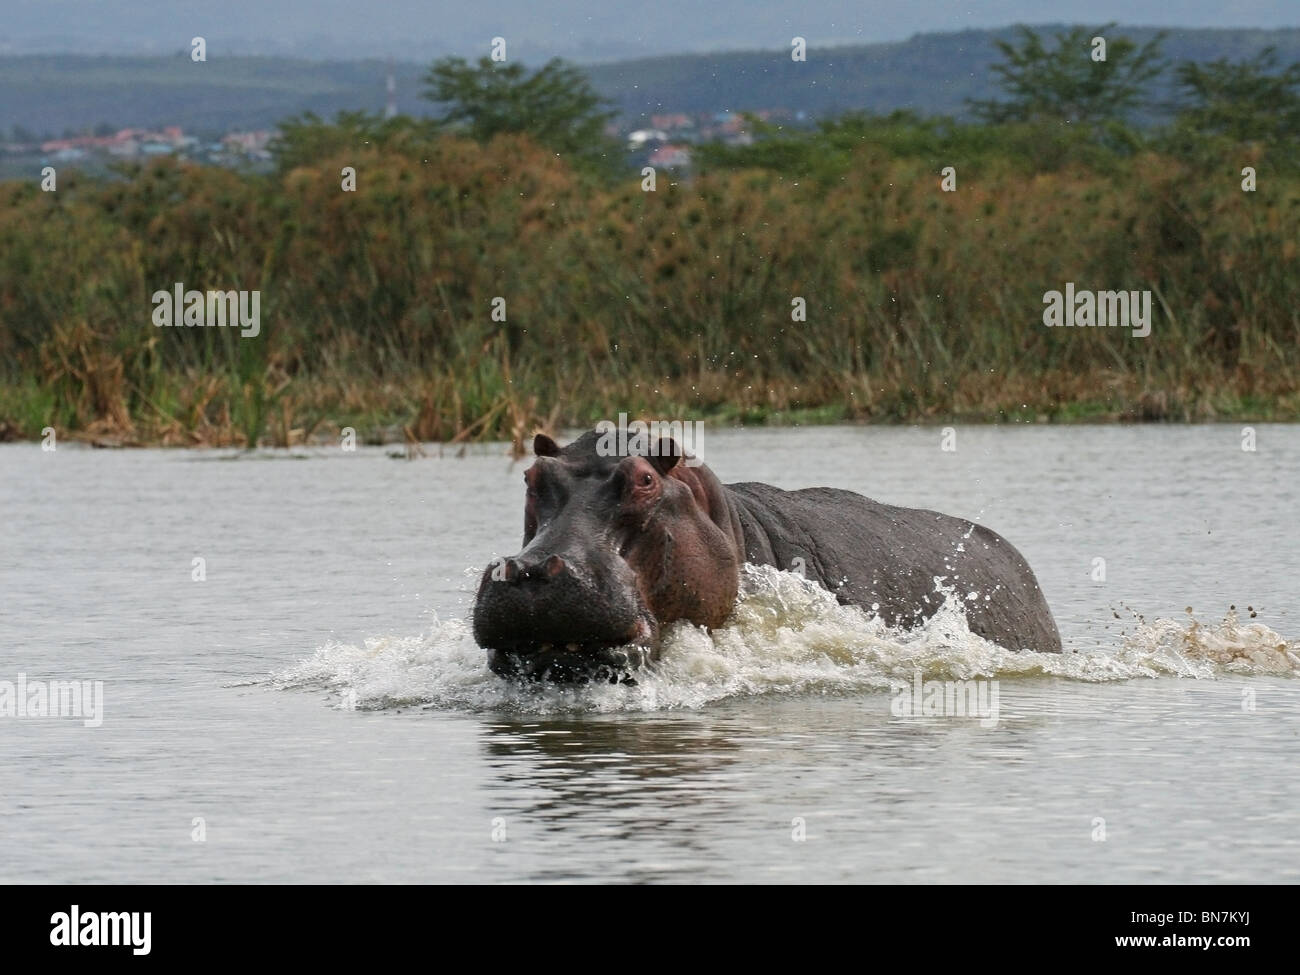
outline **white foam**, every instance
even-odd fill
[[[633,686],[604,684],[572,687],[505,681],[490,673],[464,619],[438,620],[423,635],[374,637],[361,646],[330,642],[306,660],[271,677],[273,687],[326,689],[337,707],[372,709],[409,706],[480,710],[505,709],[539,713],[645,711],[698,708],[726,698],[775,693],[848,693],[885,690],[916,675],[941,679],[1054,677],[1096,682],[1167,676],[1208,679],[1228,674],[1300,676],[1300,657],[1280,635],[1261,623],[1241,624],[1234,611],[1217,624],[1162,619],[1142,623],[1117,646],[1076,649],[1060,654],[1008,651],[970,632],[961,606],[964,596],[938,585],[944,606],[923,626],[913,630],[893,629],[865,610],[841,605],[825,590],[799,576],[769,567],[745,566],[739,603],[728,625],[711,633],[682,623],[666,631],[662,659]]]

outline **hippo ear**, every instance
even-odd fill
[[[558,456],[561,449],[552,438],[542,433],[537,433],[534,439],[533,446],[534,454],[539,457],[551,457]]]
[[[672,437],[660,437],[657,442],[655,449],[647,459],[661,476],[666,476],[678,462],[682,455],[682,449]]]

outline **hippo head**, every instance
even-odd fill
[[[617,679],[655,655],[661,627],[681,618],[703,626],[719,626],[731,612],[738,591],[741,529],[718,480],[704,467],[681,464],[682,449],[670,438],[659,439],[649,456],[616,454],[600,448],[604,441],[591,431],[562,449],[549,437],[539,434],[534,441],[535,462],[523,474],[527,486],[522,549],[518,554],[492,562],[481,577],[472,624],[477,643],[488,651],[489,667],[499,675],[560,680]]]

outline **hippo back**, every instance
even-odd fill
[[[877,613],[890,625],[912,626],[934,615],[945,599],[936,587],[936,577],[960,594],[971,631],[1008,649],[1056,652],[1062,648],[1057,628],[1033,572],[1018,551],[1000,535],[978,524],[932,511],[886,505],[849,491],[827,488],[786,491],[761,483],[748,482],[725,485],[743,532],[745,561],[788,570],[802,564],[805,574],[835,594],[841,603],[857,605]]]

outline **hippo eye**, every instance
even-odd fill
[[[642,486],[650,486],[653,482],[653,476],[648,472],[642,475],[641,482]]]

